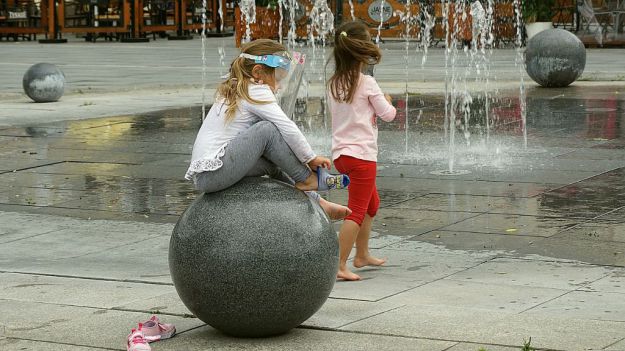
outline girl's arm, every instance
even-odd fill
[[[316,156],[310,145],[302,133],[293,121],[289,119],[278,104],[274,94],[271,91],[269,87],[263,86],[259,86],[250,89],[251,97],[260,101],[271,101],[270,103],[264,104],[258,104],[246,103],[250,112],[262,119],[273,123],[278,129],[286,142],[301,162],[307,163],[313,160]]]
[[[396,114],[396,110],[394,106],[388,101],[373,77],[366,76],[365,79],[366,79],[368,98],[370,103],[373,107],[376,115],[386,122],[390,122],[394,119]]]

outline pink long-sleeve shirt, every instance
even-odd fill
[[[377,116],[388,123],[395,118],[396,110],[387,100],[373,77],[361,74],[356,90],[351,103],[340,102],[336,100],[329,93],[329,105],[332,118],[332,159],[334,160],[343,155],[369,161],[377,161],[378,148],[377,143],[378,132],[377,125]]]

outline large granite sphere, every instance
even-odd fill
[[[30,67],[23,76],[23,88],[25,92],[30,98],[36,102],[54,102],[59,100],[64,93],[65,81],[65,77],[62,71],[53,64],[45,63],[39,63]]]
[[[282,334],[299,325],[315,313],[326,301],[333,287],[338,269],[338,241],[336,233],[323,210],[303,193],[286,184],[263,178],[246,178],[237,184],[220,192],[203,195],[196,199],[182,215],[174,228],[169,247],[169,265],[173,282],[182,301],[193,314],[211,326],[229,335],[244,337],[259,337]]]
[[[530,39],[527,45],[526,52],[526,69],[529,76],[536,82],[542,86],[547,87],[566,87],[580,77],[584,70],[586,62],[586,51],[583,42],[573,34],[565,30],[559,29],[549,29],[540,32]]]

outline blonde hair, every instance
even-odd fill
[[[359,81],[360,75],[360,69],[362,64],[376,64],[380,62],[382,55],[380,49],[376,45],[372,43],[368,28],[364,23],[355,21],[345,23],[335,30],[334,47],[335,72],[329,81],[329,86],[332,97],[338,101],[351,103]]]
[[[253,60],[242,57],[236,57],[231,64],[228,79],[220,84],[216,93],[216,97],[223,98],[227,107],[225,121],[227,123],[231,122],[235,117],[238,106],[239,100],[243,99],[251,103],[258,104],[266,104],[270,102],[266,101],[261,101],[251,98],[249,94],[249,85],[252,81],[253,77],[252,73],[253,69],[257,64]],[[287,50],[282,44],[275,41],[267,39],[258,39],[248,43],[244,44],[241,49],[241,53],[253,55],[268,55]],[[273,75],[275,69],[261,64],[264,73],[268,75]]]

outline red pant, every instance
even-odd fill
[[[350,179],[350,183],[348,187],[348,206],[353,212],[344,220],[352,220],[361,226],[366,213],[371,217],[375,216],[378,210],[380,201],[376,186],[376,180],[377,162],[369,161],[359,159],[349,156],[342,155],[334,161],[334,166],[340,173],[347,174]]]

